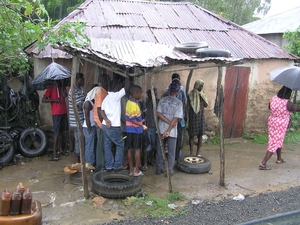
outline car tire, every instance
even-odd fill
[[[21,133],[21,135],[19,141],[20,150],[23,155],[30,157],[35,157],[41,155],[45,152],[47,143],[46,135],[45,134],[41,129],[34,127],[30,127],[26,129]]]
[[[201,42],[197,43],[185,43],[176,45],[174,49],[182,52],[188,54],[195,54],[196,50],[200,48],[208,48],[208,46],[207,42]]]
[[[211,162],[207,159],[205,157],[189,156],[185,156],[187,157],[178,158],[177,162],[177,166],[178,170],[179,170],[186,173],[195,174],[200,174],[207,173],[211,168]]]
[[[142,184],[142,177],[140,176],[137,177],[131,176],[122,172],[111,172],[101,171],[92,175],[92,190],[94,193],[106,198],[114,198],[112,199],[124,198],[135,195],[135,194],[141,190]]]
[[[219,49],[210,49],[212,48],[202,49],[201,48],[196,50],[196,55],[198,58],[213,57],[225,57],[227,58],[232,56],[230,51],[229,50]]]
[[[14,142],[8,133],[3,131],[0,131],[0,166],[4,166],[10,162],[14,158],[15,152]]]

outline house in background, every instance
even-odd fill
[[[295,31],[299,28],[300,24],[300,7],[296,7],[296,8],[286,11],[285,12],[268,17],[243,25],[242,27],[254,33],[259,35],[272,42],[279,46],[283,47],[288,44],[288,40],[284,38],[283,39],[283,34],[288,31]]]
[[[268,105],[270,98],[280,89],[280,85],[271,82],[266,73],[280,66],[291,65],[299,58],[278,46],[251,32],[192,3],[186,2],[161,2],[114,0],[87,0],[60,22],[57,26],[78,20],[87,24],[86,33],[91,41],[91,45],[87,47],[63,46],[48,47],[43,51],[39,52],[35,42],[24,50],[34,57],[35,76],[53,60],[71,69],[73,55],[80,59],[80,71],[84,73],[86,77],[85,91],[90,90],[91,84],[96,83],[102,73],[115,74],[133,77],[135,83],[141,85],[144,91],[152,85],[156,86],[160,96],[170,83],[172,73],[177,71],[181,76],[182,85],[189,91],[193,88],[194,83],[197,79],[201,79],[205,82],[204,89],[208,95],[209,106],[206,110],[206,123],[208,130],[218,130],[218,119],[214,113],[218,75],[223,75],[222,84],[224,88],[224,129],[225,137],[240,137],[242,133],[266,129],[269,114]],[[173,48],[178,44],[189,43],[201,43],[206,42],[210,48],[216,49],[229,50],[233,57],[198,57],[194,54],[186,54]],[[51,123],[50,106],[41,104],[40,110],[44,123]]]

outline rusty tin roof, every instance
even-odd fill
[[[73,22],[77,20],[87,23],[86,32],[91,41],[90,47],[81,48],[70,46],[60,46],[59,48],[67,52],[65,52],[49,47],[39,53],[34,43],[26,48],[25,52],[32,54],[36,57],[41,58],[47,57],[56,58],[71,58],[70,54],[77,52],[83,56],[92,60],[96,58],[105,60],[129,67],[139,66],[144,67],[154,67],[167,64],[171,61],[188,61],[205,62],[210,60],[228,62],[243,59],[265,59],[272,58],[293,60],[298,58],[280,47],[253,33],[192,3],[186,2],[162,2],[114,0],[87,0],[56,25],[58,26],[67,22]],[[224,49],[229,50],[232,54],[233,58],[199,58],[174,50],[174,46],[183,43],[194,43],[206,41],[210,48]]]

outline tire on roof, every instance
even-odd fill
[[[200,48],[200,49],[203,48],[208,48],[208,46],[207,42],[201,42],[197,43],[184,43],[176,45],[174,49],[182,52],[188,54],[195,54],[195,51]]]
[[[196,50],[196,56],[200,58],[211,57],[230,57],[232,56],[230,51],[229,50],[221,49],[211,49],[213,48],[201,49],[201,48]]]

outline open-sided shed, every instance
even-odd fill
[[[45,50],[40,52],[34,42],[24,50],[35,57],[35,75],[54,59],[74,71],[78,69],[86,75],[88,81],[85,88],[89,89],[89,85],[98,81],[98,77],[104,72],[135,77],[135,83],[140,84],[144,89],[156,85],[160,94],[169,83],[172,72],[176,71],[180,73],[183,83],[188,91],[191,83],[200,77],[205,83],[205,87],[210,103],[206,114],[207,128],[213,130],[220,129],[223,138],[223,120],[224,119],[224,137],[240,137],[244,131],[266,128],[268,111],[267,106],[269,99],[277,90],[278,86],[270,82],[267,73],[276,67],[293,64],[298,58],[280,47],[247,30],[192,3],[186,2],[159,2],[116,0],[87,0],[60,22],[57,26],[69,22],[81,21],[86,23],[86,34],[91,40],[90,46],[83,47],[67,46],[59,43],[52,47],[48,46]],[[225,49],[231,51],[232,57],[209,57],[203,58],[197,57],[193,54],[186,54],[174,49],[177,44],[188,43],[198,43],[205,41],[210,48]],[[215,99],[220,100],[223,96],[222,86],[224,86],[224,115],[219,114],[220,121],[214,114]],[[46,115],[49,110],[45,108],[42,114]],[[73,67],[70,59],[73,58]]]

